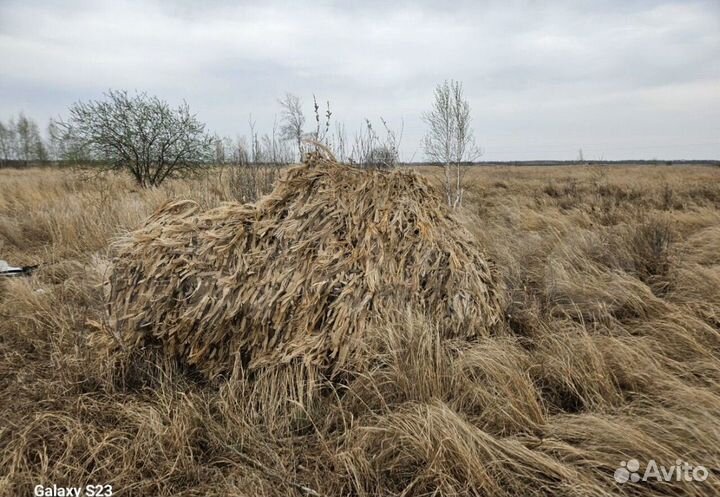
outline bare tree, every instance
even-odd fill
[[[344,123],[335,122],[335,128],[328,142],[328,146],[336,157],[340,162],[346,162],[348,159],[348,153],[346,148],[347,144],[347,136]]]
[[[216,135],[213,140],[214,156],[214,163],[217,165],[225,165],[227,158],[225,144],[225,140],[221,137]]]
[[[302,103],[299,97],[290,93],[286,93],[285,97],[278,100],[282,108],[281,114],[280,133],[280,137],[284,140],[296,142],[300,158],[302,158],[302,145],[305,121],[305,117],[302,111]]]
[[[464,192],[462,181],[466,171],[463,165],[474,161],[482,155],[481,149],[476,145],[471,126],[470,106],[464,95],[463,87],[461,82],[447,80],[435,88],[433,106],[431,111],[423,114],[423,119],[429,127],[423,143],[426,155],[434,162],[439,163],[444,169],[444,185],[448,207],[455,208],[461,206]]]
[[[11,120],[7,125],[1,122],[0,123],[0,164],[4,165],[8,165],[11,161],[15,159],[15,153],[16,141],[14,124]]]
[[[20,162],[25,166],[29,165],[32,162],[42,162],[48,160],[48,155],[46,146],[40,134],[38,126],[36,122],[21,113],[16,121],[12,118],[6,123],[0,123],[0,160],[3,164],[8,165],[15,161]]]
[[[245,166],[249,163],[250,157],[246,138],[243,136],[239,136],[233,141],[229,141],[227,146],[230,153],[230,160],[232,165],[237,166]]]
[[[239,137],[232,145],[232,167],[223,170],[221,174],[227,171],[228,177],[229,194],[234,198],[243,202],[255,201],[261,196],[270,192],[282,167],[294,160],[294,151],[292,145],[280,136],[278,123],[274,121],[271,133],[259,134],[252,116],[250,116],[249,121],[250,137],[249,144],[245,137]]]
[[[50,160],[57,161],[64,157],[67,153],[66,150],[67,146],[64,140],[63,130],[52,117],[48,122],[47,131],[48,140],[47,145],[47,152]]]
[[[111,91],[105,95],[107,99],[100,101],[79,102],[70,106],[70,120],[58,122],[65,135],[86,157],[112,169],[129,171],[141,187],[157,186],[168,178],[196,172],[213,161],[213,137],[205,133],[205,125],[198,121],[185,102],[174,110],[164,101],[143,93],[132,96],[125,91]]]
[[[395,167],[397,164],[399,156],[399,147],[402,135],[402,127],[399,134],[390,128],[386,120],[381,117],[380,120],[385,131],[384,136],[378,134],[369,119],[365,118],[365,126],[356,134],[350,157],[350,162],[361,167],[380,168],[385,169]]]

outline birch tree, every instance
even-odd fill
[[[435,88],[432,110],[423,114],[423,119],[429,128],[423,142],[425,154],[430,160],[443,168],[444,174],[443,184],[448,206],[454,209],[459,208],[462,204],[464,190],[463,181],[466,170],[465,164],[473,162],[481,156],[481,150],[476,144],[471,124],[471,109],[469,103],[465,97],[462,82],[447,80]]]

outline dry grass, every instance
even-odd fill
[[[418,312],[406,311],[402,320],[376,324],[373,360],[349,370],[344,382],[327,383],[318,401],[304,405],[267,386],[279,384],[270,373],[259,379],[240,367],[226,381],[200,379],[171,360],[136,352],[120,364],[100,346],[109,339],[103,325],[103,287],[115,237],[138,227],[156,209],[172,199],[192,199],[205,211],[235,197],[234,190],[219,175],[205,180],[171,182],[157,190],[135,191],[126,178],[42,170],[0,171],[0,255],[15,264],[43,264],[33,279],[6,281],[0,288],[0,496],[31,495],[33,485],[111,483],[119,495],[524,495],[644,495],[713,496],[720,492],[720,225],[720,169],[698,167],[490,168],[470,170],[462,222],[500,271],[505,287],[505,322],[491,334],[473,339],[443,339],[437,325]],[[612,476],[620,462],[631,458],[672,466],[679,459],[711,468],[706,482],[647,482],[616,484]]]

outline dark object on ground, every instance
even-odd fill
[[[33,266],[15,267],[10,266],[6,261],[0,259],[0,277],[9,277],[26,276],[30,276],[38,266],[37,265]]]

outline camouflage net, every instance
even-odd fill
[[[330,376],[337,370],[363,361],[370,328],[401,318],[409,310],[430,317],[444,337],[483,337],[500,320],[502,307],[497,281],[473,238],[445,207],[442,198],[427,180],[410,171],[363,170],[345,166],[314,153],[304,164],[287,169],[273,192],[254,205],[227,204],[201,213],[194,201],[177,201],[164,206],[138,230],[118,242],[110,279],[109,308],[118,335],[130,347],[154,347],[212,377],[230,372],[238,360],[247,371],[266,370],[289,364],[300,366],[305,372]]]

